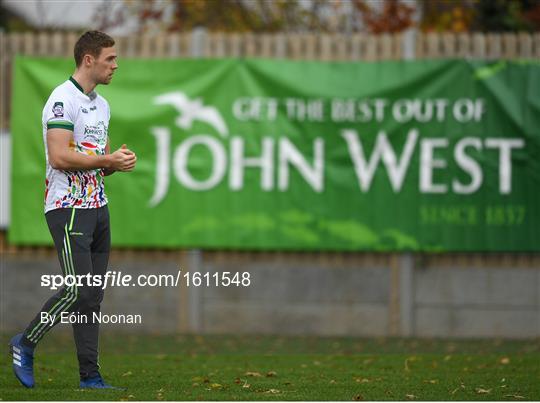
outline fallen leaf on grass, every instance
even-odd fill
[[[367,383],[372,382],[367,378],[355,378],[355,381],[358,383]]]
[[[510,359],[508,357],[504,357],[502,358],[501,358],[499,362],[500,362],[500,364],[506,365],[510,363]]]
[[[209,386],[213,389],[219,389],[223,387],[221,384],[217,383],[213,383]]]
[[[358,394],[354,396],[353,399],[355,401],[363,401],[364,399],[364,397],[360,394]]]
[[[438,380],[434,379],[430,379],[432,380],[425,380],[422,382],[427,383],[434,384],[438,383]]]
[[[256,372],[249,371],[245,373],[246,376],[257,377],[262,377],[261,373],[257,372]]]
[[[50,368],[46,366],[35,366],[39,369],[45,372],[58,372],[58,369],[54,368]]]
[[[416,399],[416,396],[412,394],[406,394],[406,398],[410,400],[412,400]]]
[[[127,371],[129,372],[124,372],[126,373],[122,374],[122,378],[123,377],[131,376],[132,374],[132,372],[131,371]]]
[[[242,388],[246,388],[246,389],[251,387],[251,385],[247,383],[247,380],[244,384],[243,386],[242,384]]]
[[[331,384],[335,384],[338,383],[334,380],[330,380],[329,383]]]
[[[280,390],[276,389],[270,389],[264,392],[266,394],[277,394],[281,393]]]
[[[451,394],[455,394],[459,389],[464,389],[462,390],[466,389],[466,386],[462,383],[461,382],[460,386],[452,391]]]
[[[404,363],[404,369],[407,373],[408,372],[410,371],[409,362],[412,362],[417,360],[417,357],[413,356],[411,356],[406,359]]]
[[[476,388],[475,390],[477,394],[489,394],[491,391],[491,389]]]
[[[503,396],[505,397],[509,397],[517,399],[525,399],[525,397],[520,395],[514,394],[510,394],[508,395]]]
[[[273,371],[269,371],[268,373],[267,371],[266,377],[273,377],[277,376],[277,372]]]

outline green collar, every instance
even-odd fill
[[[87,95],[89,94],[85,94],[83,89],[77,81],[71,76],[70,75],[69,79],[75,86],[78,90],[80,90],[83,94]]]

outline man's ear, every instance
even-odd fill
[[[88,67],[92,64],[93,59],[94,59],[92,55],[88,54],[85,54],[83,57],[83,64]]]

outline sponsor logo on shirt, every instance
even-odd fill
[[[87,135],[96,135],[100,136],[104,134],[104,129],[96,126],[90,126],[86,125],[85,128],[84,134]]]
[[[86,141],[90,141],[103,146],[107,143],[107,127],[104,121],[100,121],[95,125],[85,125],[84,132],[84,138]]]

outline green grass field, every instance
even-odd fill
[[[475,340],[458,341],[406,339],[385,339],[243,336],[176,336],[153,335],[139,336],[104,333],[101,340],[101,370],[106,380],[115,385],[128,387],[126,391],[86,391],[78,389],[78,370],[72,338],[69,334],[52,331],[35,352],[36,389],[25,390],[13,376],[7,347],[8,335],[1,336],[4,349],[0,374],[0,399],[7,400],[335,400],[540,400],[540,340],[527,341]]]

